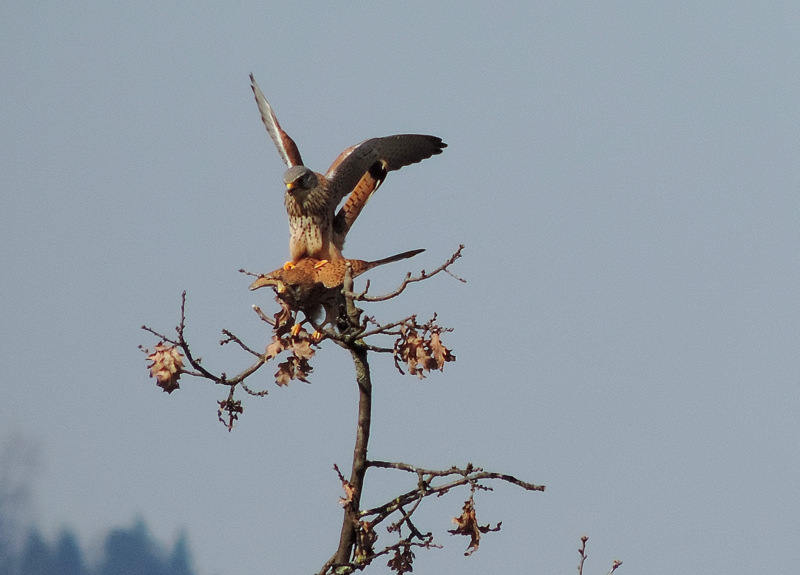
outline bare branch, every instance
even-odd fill
[[[453,475],[457,475],[474,480],[489,479],[495,479],[504,481],[532,491],[544,491],[546,487],[542,485],[536,485],[520,480],[512,475],[500,473],[483,471],[483,468],[475,467],[470,463],[463,469],[454,466],[446,470],[432,470],[418,467],[401,462],[391,462],[376,460],[370,460],[367,464],[371,467],[403,470],[424,477],[445,477]]]
[[[376,334],[391,335],[399,335],[399,332],[391,332],[392,329],[407,324],[416,320],[416,315],[405,317],[404,319],[381,325],[379,324],[375,329],[367,331],[361,334],[361,338],[366,338]]]
[[[261,320],[275,327],[275,320],[266,316],[259,306],[253,305],[252,307],[255,312]]]
[[[414,555],[412,548],[434,548],[433,534],[419,529],[415,515],[423,501],[430,496],[440,496],[457,487],[468,486],[470,494],[459,516],[453,520],[458,526],[450,533],[471,536],[470,553],[477,549],[481,533],[498,530],[500,522],[494,527],[477,523],[474,501],[475,491],[493,489],[486,483],[499,480],[533,491],[544,491],[545,487],[526,482],[508,474],[485,471],[470,464],[463,468],[453,467],[443,470],[426,469],[399,462],[369,461],[367,455],[371,423],[372,389],[368,352],[392,353],[399,370],[401,362],[410,373],[422,378],[427,371],[440,370],[456,357],[443,345],[440,335],[453,330],[437,325],[435,314],[427,323],[419,324],[415,314],[382,325],[356,306],[357,301],[384,301],[400,295],[409,285],[445,272],[462,282],[449,268],[462,255],[462,244],[448,260],[430,273],[423,270],[417,277],[409,273],[395,291],[382,296],[367,296],[369,281],[361,294],[353,291],[354,263],[362,260],[346,260],[341,288],[314,279],[273,285],[281,310],[271,317],[258,306],[252,306],[259,318],[272,327],[272,340],[261,353],[255,350],[226,328],[219,345],[234,343],[245,352],[255,357],[255,362],[233,377],[214,373],[204,367],[201,358],[194,356],[186,339],[186,292],[182,292],[180,322],[176,328],[177,337],[169,338],[147,327],[142,328],[173,346],[174,352],[168,348],[156,350],[151,368],[160,375],[173,353],[177,371],[229,386],[228,398],[219,402],[218,417],[230,431],[243,411],[242,402],[234,396],[237,385],[253,396],[265,396],[268,391],[254,391],[244,381],[269,361],[284,353],[290,354],[278,367],[275,382],[282,386],[295,379],[305,381],[312,369],[308,362],[323,337],[349,351],[355,366],[359,397],[356,437],[350,474],[348,479],[335,467],[345,493],[341,501],[344,511],[338,549],[320,572],[327,575],[352,572],[363,568],[376,558],[389,555],[388,567],[399,573],[411,572]],[[369,467],[401,470],[416,475],[416,487],[390,500],[368,509],[362,509],[361,502],[366,472]],[[386,528],[399,539],[378,550],[374,549],[378,536],[374,528],[385,521]],[[381,335],[397,339],[393,347],[368,344],[365,339]],[[193,371],[181,372],[179,349]],[[177,376],[163,378],[177,389]],[[320,325],[317,312],[320,307],[327,313]],[[309,334],[303,324],[314,326],[314,335]],[[302,311],[305,317],[300,322],[297,315]]]
[[[224,345],[231,342],[237,343],[242,349],[253,355],[257,357],[261,357],[261,354],[252,350],[246,345],[240,339],[227,329],[223,329],[222,332],[226,337],[220,341],[220,345]]]
[[[608,575],[609,575],[613,574],[616,570],[618,568],[624,563],[620,560],[614,560],[612,564],[612,567],[608,573]]]
[[[345,293],[345,295],[359,301],[367,301],[371,302],[388,300],[398,296],[412,283],[423,281],[432,277],[444,271],[462,283],[466,283],[466,281],[452,273],[448,269],[455,261],[461,257],[461,253],[465,246],[462,244],[446,262],[428,274],[423,269],[418,276],[412,276],[412,274],[408,273],[399,287],[390,293],[379,296],[370,296],[366,295],[366,289],[360,293]]]
[[[165,341],[180,348],[189,364],[195,371],[183,371],[187,375],[208,379],[217,384],[231,386],[235,386],[239,384],[256,371],[268,360],[265,354],[259,354],[248,347],[237,337],[228,330],[222,330],[227,337],[219,343],[224,344],[233,341],[245,350],[258,358],[256,362],[232,378],[228,378],[225,374],[217,375],[206,369],[201,363],[201,358],[196,358],[192,352],[185,338],[186,320],[185,310],[186,306],[186,291],[182,291],[181,298],[180,324],[175,328],[179,338],[173,339],[146,326],[142,326],[143,330],[153,334]]]
[[[583,569],[585,561],[588,557],[586,553],[586,543],[589,537],[585,535],[581,537],[581,546],[578,551],[581,557],[580,562],[578,566],[578,575],[583,575]]]

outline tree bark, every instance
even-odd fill
[[[367,468],[367,451],[370,431],[371,419],[372,386],[367,354],[367,350],[354,341],[349,347],[354,362],[359,393],[358,422],[351,473],[349,481],[353,490],[352,500],[345,507],[339,546],[333,563],[340,565],[350,563],[356,539],[356,529],[361,496],[364,478]]]

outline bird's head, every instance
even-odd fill
[[[278,294],[281,294],[287,291],[287,284],[284,279],[285,278],[280,277],[279,270],[276,271],[269,274],[259,276],[249,287],[250,291],[265,287],[273,287]]]
[[[301,196],[301,201],[309,191],[318,186],[318,177],[313,171],[306,167],[301,165],[290,167],[284,174],[283,179],[288,193],[297,196]]]

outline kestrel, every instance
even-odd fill
[[[426,250],[416,249],[373,261],[346,259],[327,261],[311,258],[300,259],[295,265],[288,269],[283,267],[258,277],[250,286],[250,291],[269,286],[274,288],[279,296],[294,310],[303,311],[307,317],[312,319],[318,317],[321,307],[326,311],[326,317],[321,325],[334,324],[339,315],[339,307],[343,302],[342,289],[348,265],[354,278],[377,266],[394,262],[412,257]]]
[[[286,187],[285,204],[289,218],[291,262],[296,263],[305,257],[331,261],[343,259],[342,252],[346,234],[366,203],[390,172],[441,153],[446,145],[440,138],[427,135],[405,134],[369,139],[347,149],[338,156],[324,176],[305,167],[295,142],[284,131],[251,73],[251,86],[264,124],[288,169],[282,178]],[[349,198],[337,213],[336,208],[347,194]]]

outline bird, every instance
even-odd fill
[[[302,258],[293,266],[288,269],[282,267],[260,276],[249,286],[250,291],[265,287],[273,287],[280,298],[296,311],[302,311],[308,319],[314,320],[319,317],[322,308],[326,315],[321,327],[335,323],[339,316],[340,307],[343,302],[342,288],[348,267],[354,279],[374,267],[413,257],[425,251],[423,248],[404,252],[382,259],[371,261],[355,259],[343,259],[328,261],[315,258]]]
[[[334,261],[344,259],[342,251],[347,234],[365,205],[390,172],[442,153],[446,145],[440,137],[415,134],[401,134],[369,139],[348,148],[339,155],[324,175],[313,171],[304,165],[297,145],[281,127],[269,103],[251,73],[251,86],[262,120],[282,159],[288,168],[282,176],[286,189],[284,197],[290,228],[290,260],[283,266],[287,268],[305,258],[312,258],[321,261]],[[337,208],[346,195],[347,200],[337,213]]]

